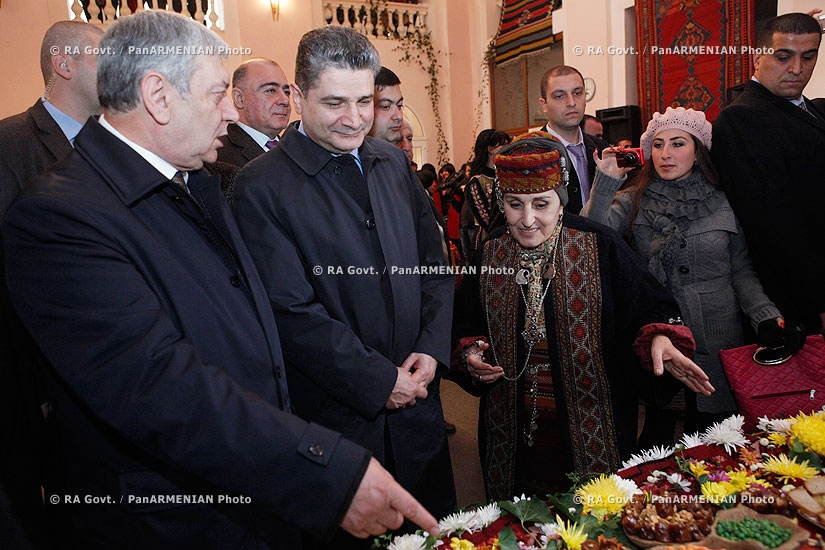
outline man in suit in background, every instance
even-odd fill
[[[568,185],[569,202],[565,207],[566,211],[577,214],[588,200],[596,166],[592,155],[595,150],[600,155],[602,150],[610,145],[602,139],[582,132],[579,126],[585,114],[585,89],[583,76],[576,68],[561,65],[550,69],[543,74],[541,81],[541,94],[538,100],[543,112],[547,115],[548,121],[543,130],[551,134],[567,148],[573,167],[569,170],[570,178]]]
[[[288,124],[291,112],[289,83],[283,70],[276,62],[268,59],[257,58],[248,60],[239,65],[233,74],[231,96],[239,117],[238,122],[228,126],[227,135],[220,138],[223,145],[218,152],[218,160],[240,167],[276,145],[281,132]]]
[[[790,13],[769,20],[757,36],[756,47],[763,51],[753,56],[754,74],[740,95],[718,115],[713,125],[713,146],[711,153],[723,187],[746,235],[751,256],[764,289],[787,319],[802,322],[809,334],[825,330],[825,249],[822,245],[822,214],[825,209],[825,186],[823,180],[822,154],[825,149],[825,113],[803,96],[803,90],[810,79],[816,63],[822,35],[817,20],[803,13]]]
[[[373,123],[369,132],[370,136],[396,145],[402,138],[403,104],[404,100],[401,90],[401,82],[397,75],[391,70],[382,66],[375,78],[374,117]]]
[[[96,87],[96,56],[94,52],[103,33],[99,27],[78,21],[62,21],[54,24],[46,31],[41,47],[41,70],[45,86],[44,95],[27,111],[0,121],[0,220],[13,199],[24,185],[71,152],[73,139],[89,117],[100,113]]]
[[[46,31],[41,45],[40,62],[45,88],[44,95],[28,110],[0,121],[0,223],[8,207],[24,186],[71,152],[73,140],[88,118],[101,112],[96,89],[96,47],[103,33],[99,27],[78,21],[62,21],[54,24]],[[12,509],[34,546],[43,546],[49,530],[43,528],[43,507],[41,485],[45,484],[47,449],[42,446],[49,408],[41,377],[44,359],[21,323],[9,301],[2,262],[0,262],[0,358],[0,483],[7,493]]]
[[[7,213],[3,226],[9,290],[20,316],[49,361],[48,379],[57,437],[54,451],[61,478],[46,500],[68,518],[59,533],[65,547],[89,549],[136,548],[300,548],[300,529],[325,538],[339,526],[360,538],[400,526],[404,515],[429,530],[437,530],[437,523],[364,449],[330,430],[292,415],[278,334],[264,288],[218,187],[218,178],[202,170],[204,162],[214,162],[227,125],[239,116],[225,92],[230,84],[221,54],[227,45],[204,26],[168,11],[150,10],[119,19],[104,34],[98,66],[98,88],[104,112],[99,121],[90,119],[76,138],[74,152],[24,190]],[[96,496],[103,505],[79,502],[65,495]],[[213,54],[156,54],[157,50],[217,52]]]

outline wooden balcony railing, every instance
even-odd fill
[[[74,17],[93,23],[105,25],[121,17],[149,9],[159,9],[183,14],[216,30],[224,28],[222,0],[68,0],[69,8]]]
[[[324,18],[327,25],[339,25],[348,26],[355,29],[361,33],[374,38],[384,38],[403,37],[417,29],[423,32],[427,32],[427,6],[419,4],[417,0],[413,2],[397,2],[374,0],[341,0],[337,1],[324,1]]]

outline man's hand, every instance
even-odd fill
[[[397,368],[398,372],[396,383],[390,395],[385,404],[385,408],[389,410],[398,409],[402,408],[408,405],[414,405],[417,398],[425,399],[428,394],[426,387],[422,386],[416,382],[409,370],[410,366],[406,360],[403,366]],[[407,365],[405,369],[404,365]]]
[[[660,376],[666,370],[678,380],[695,392],[710,395],[716,389],[711,385],[707,376],[701,368],[678,350],[667,336],[659,334],[653,337],[651,344],[651,356],[655,375]]]
[[[343,529],[356,537],[363,538],[381,534],[388,530],[399,528],[405,517],[429,533],[435,535],[439,532],[438,524],[435,518],[402,487],[394,479],[379,463],[376,459],[372,458],[368,467],[341,525]]]
[[[413,352],[405,359],[400,368],[410,371],[413,379],[417,383],[425,388],[434,379],[437,365],[437,361],[432,357],[426,354]]]

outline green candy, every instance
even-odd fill
[[[791,530],[780,527],[771,521],[752,518],[745,518],[741,520],[731,521],[723,521],[719,522],[716,529],[718,534],[726,539],[738,541],[749,540],[755,540],[761,543],[768,548],[775,548],[786,542],[791,537]]]

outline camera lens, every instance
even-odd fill
[[[625,156],[624,162],[626,166],[635,166],[639,164],[639,159],[635,152],[628,151]]]

